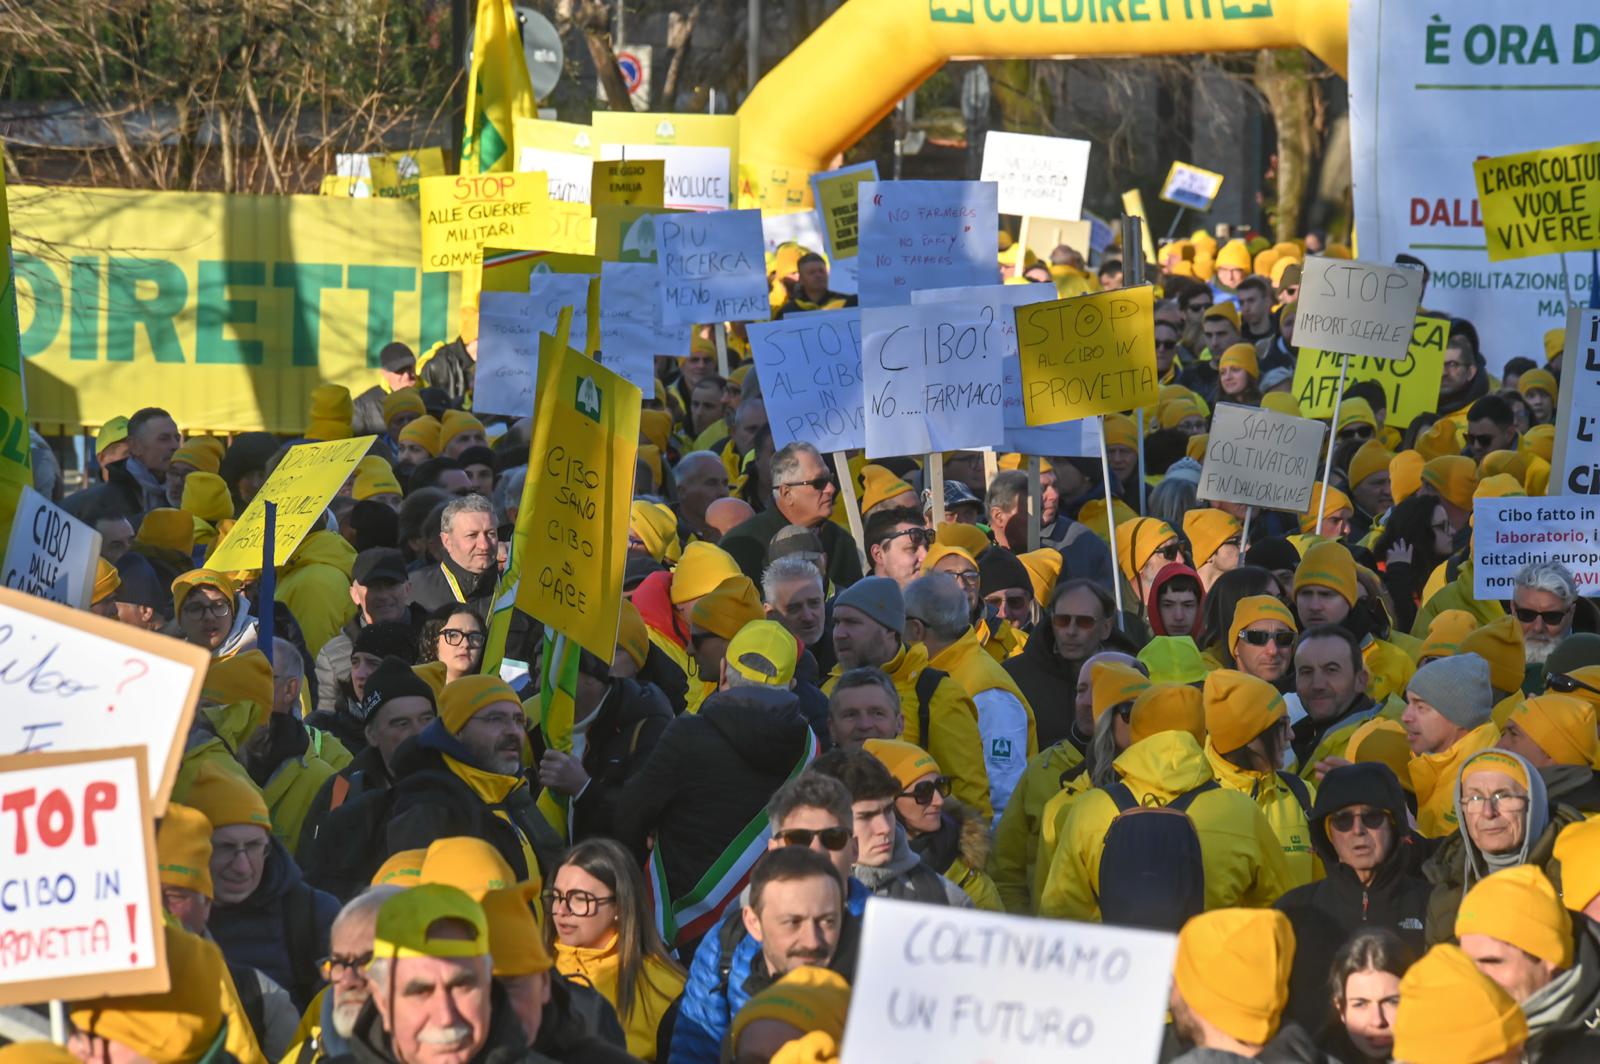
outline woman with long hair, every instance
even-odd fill
[[[445,682],[449,683],[477,672],[480,666],[486,639],[484,626],[475,613],[465,605],[452,603],[438,609],[423,623],[419,640],[418,665],[436,661],[443,663],[446,669]]]
[[[1271,571],[1257,566],[1244,565],[1220,576],[1205,597],[1200,633],[1196,641],[1201,647],[1203,655],[1213,660],[1217,666],[1232,669],[1237,667],[1227,636],[1238,604],[1243,599],[1259,595],[1278,596],[1279,590],[1278,581]]]
[[[1254,346],[1248,343],[1238,343],[1227,348],[1218,361],[1219,380],[1217,401],[1249,406],[1259,406],[1261,399],[1259,384],[1260,371]]]
[[[1328,977],[1335,1017],[1318,1036],[1318,1046],[1341,1064],[1377,1064],[1390,1061],[1394,1038],[1393,1025],[1400,998],[1400,981],[1411,960],[1399,937],[1388,929],[1378,928],[1358,932],[1337,952]]]
[[[1453,538],[1448,517],[1438,498],[1413,495],[1395,506],[1373,548],[1373,554],[1378,561],[1384,584],[1394,607],[1394,627],[1401,631],[1410,631],[1420,605],[1422,592],[1435,569],[1449,558],[1453,547]]]
[[[648,1062],[658,1059],[658,1031],[665,1014],[683,992],[686,973],[667,953],[654,925],[642,877],[632,857],[614,839],[590,838],[572,847],[543,895],[548,911],[547,934],[553,941],[557,970],[569,978],[583,978],[613,1005],[626,1032],[628,1053]]]

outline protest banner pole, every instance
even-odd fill
[[[933,524],[936,528],[945,522],[944,492],[944,473],[942,452],[934,451],[926,455],[924,466],[926,472],[925,487],[929,489],[933,520]]]
[[[1567,306],[1573,306],[1577,305],[1576,301],[1573,296],[1571,276],[1568,266],[1566,251],[1560,252],[1560,258],[1566,294]]]
[[[1138,479],[1138,512],[1142,515],[1146,513],[1146,470],[1145,447],[1145,427],[1144,410],[1141,406],[1136,412],[1137,449],[1138,461],[1137,473]]]
[[[67,1045],[67,1021],[65,1003],[59,999],[52,999],[49,1003],[50,1040],[56,1045],[63,1046]]]
[[[1031,551],[1040,549],[1042,529],[1042,458],[1036,455],[1028,458],[1028,549]]]
[[[726,323],[719,321],[714,324],[714,340],[716,348],[719,375],[725,379],[728,377],[730,371],[726,327]]]
[[[1112,580],[1114,597],[1116,605],[1118,628],[1122,630],[1124,623],[1121,590],[1121,579],[1115,529],[1115,515],[1108,456],[1108,452],[1102,427],[1100,447],[1100,454],[1105,494],[1107,527],[1112,566]]]
[[[258,646],[271,664],[273,656],[274,638],[275,562],[275,545],[277,506],[273,501],[264,501],[263,520],[262,565],[257,597],[258,617],[257,638]]]
[[[1247,506],[1246,508],[1240,542],[1240,547],[1241,553],[1247,552],[1249,543],[1249,536],[1251,520],[1253,513],[1253,507]]]
[[[1349,355],[1340,354],[1340,373],[1330,420],[1327,441],[1327,453],[1322,480],[1323,488],[1317,504],[1318,511],[1315,529],[1319,535],[1325,513],[1328,480],[1330,476],[1334,449],[1334,443],[1342,397],[1345,386]]]
[[[998,457],[993,450],[982,451],[985,473],[985,481],[986,485],[992,483],[998,472]]]
[[[1186,210],[1181,204],[1165,236],[1164,240],[1171,240],[1178,229]],[[1126,266],[1126,254],[1123,261]]]
[[[845,507],[850,531],[856,545],[864,572],[866,568],[863,522],[853,479],[850,473],[846,451],[832,451],[832,457],[840,490],[844,494]]]

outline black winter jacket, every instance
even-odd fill
[[[1076,712],[1076,686],[1081,662],[1065,660],[1057,654],[1052,623],[1046,618],[1031,631],[1022,653],[1005,660],[1002,665],[1021,691],[1034,714],[1038,746],[1042,750],[1070,736]],[[1132,655],[1139,649],[1117,630],[1113,630],[1100,649],[1122,651]]]

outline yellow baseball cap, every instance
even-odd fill
[[[793,679],[798,657],[797,638],[779,623],[771,620],[755,620],[743,625],[729,643],[725,656],[728,668],[751,682],[787,689]]]
[[[418,885],[393,896],[384,902],[378,913],[373,946],[373,957],[401,958],[416,957],[468,958],[487,955],[490,949],[487,920],[483,907],[458,887],[435,883]],[[441,924],[464,923],[472,933],[468,939],[439,934]]]
[[[118,415],[105,422],[100,428],[96,436],[96,456],[102,455],[110,446],[127,439],[129,422],[127,417]]]

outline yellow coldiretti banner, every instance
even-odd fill
[[[587,203],[590,196],[591,167],[594,156],[594,144],[590,126],[583,124],[518,117],[515,123],[516,153],[516,170],[527,172],[541,171],[547,173],[550,199],[563,202]]]
[[[544,208],[549,204],[547,178],[543,172],[432,177],[421,180],[422,256],[425,269],[436,271],[463,270],[481,263],[483,246],[540,248]]]
[[[1600,141],[1474,161],[1474,169],[1490,261],[1497,261],[1553,253],[1600,248]]]
[[[265,502],[273,502],[277,507],[274,539],[274,563],[281,566],[319,520],[332,497],[346,481],[376,438],[371,435],[349,439],[298,445],[289,450],[207,562],[208,567],[225,572],[261,569],[265,536]]]
[[[664,206],[681,209],[708,210],[727,209],[734,201],[739,159],[739,120],[732,116],[714,115],[608,112],[593,113],[593,131],[599,159],[659,159],[665,162]]]
[[[19,329],[16,289],[11,270],[11,239],[3,168],[0,168],[0,541],[8,542],[11,523],[23,488],[32,486],[31,464]]]
[[[621,599],[632,481],[638,443],[641,395],[637,387],[564,344],[541,335],[538,398],[529,474],[537,483],[516,602],[518,608],[563,633],[607,662],[614,653]]]
[[[1153,303],[1151,286],[1146,285],[1015,308],[1025,420],[1030,427],[1149,406],[1156,402],[1158,390],[1153,334]]]
[[[320,383],[339,383],[358,394],[377,383],[378,353],[391,341],[405,342],[419,354],[457,335],[453,275],[420,269],[420,222],[416,203],[396,200],[18,187],[11,189],[15,262],[31,420],[50,426],[94,426],[152,403],[168,410],[185,430],[302,432],[306,425],[309,392]]]
[[[420,179],[428,177],[444,176],[447,172],[442,148],[424,148],[369,156],[368,162],[373,195],[382,198],[418,199],[420,192]]]

